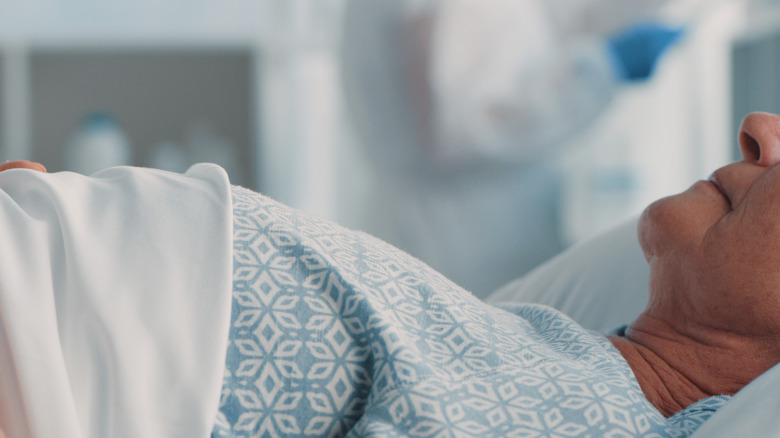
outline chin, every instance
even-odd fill
[[[696,246],[697,242],[701,242],[708,230],[722,218],[724,213],[722,204],[713,203],[712,197],[700,191],[701,185],[695,185],[687,191],[660,199],[649,205],[641,214],[638,226],[638,238],[646,259],[669,253],[676,253],[688,247]]]
[[[655,235],[658,228],[659,209],[663,209],[663,203],[666,198],[654,202],[644,209],[640,216],[637,227],[637,238],[646,260],[649,261],[656,252],[653,242],[656,240]]]

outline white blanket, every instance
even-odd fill
[[[197,165],[184,175],[134,168],[112,168],[89,177],[71,173],[44,174],[28,170],[12,170],[0,173],[0,401],[0,424],[9,437],[59,438],[104,437],[208,437],[213,427],[222,381],[229,324],[232,266],[232,226],[230,187],[224,171],[213,165]]]

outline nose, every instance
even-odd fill
[[[780,163],[780,116],[767,113],[757,113],[748,114],[743,120],[738,138],[742,156],[744,160],[763,166],[768,167]]]

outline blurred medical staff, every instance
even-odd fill
[[[347,0],[342,47],[342,68],[347,104],[376,176],[378,193],[372,198],[368,230],[418,257],[481,297],[562,250],[558,217],[559,170],[555,158],[557,148],[600,115],[624,83],[648,80],[661,56],[680,36],[680,30],[645,21],[665,0]]]

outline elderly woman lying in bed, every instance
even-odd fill
[[[90,177],[15,170],[0,173],[0,224],[4,238],[0,262],[0,397],[0,421],[9,437],[130,437],[387,435],[392,436],[630,435],[687,436],[748,383],[780,361],[780,221],[780,116],[753,113],[744,120],[739,140],[744,160],[720,169],[685,192],[653,203],[640,219],[639,239],[650,267],[650,299],[644,312],[620,334],[608,338],[587,330],[553,308],[528,303],[500,309],[484,304],[418,261],[369,236],[304,215],[251,191],[229,185],[221,169],[201,164],[182,176],[133,167],[110,169]],[[43,170],[33,163],[17,162],[5,165]]]

